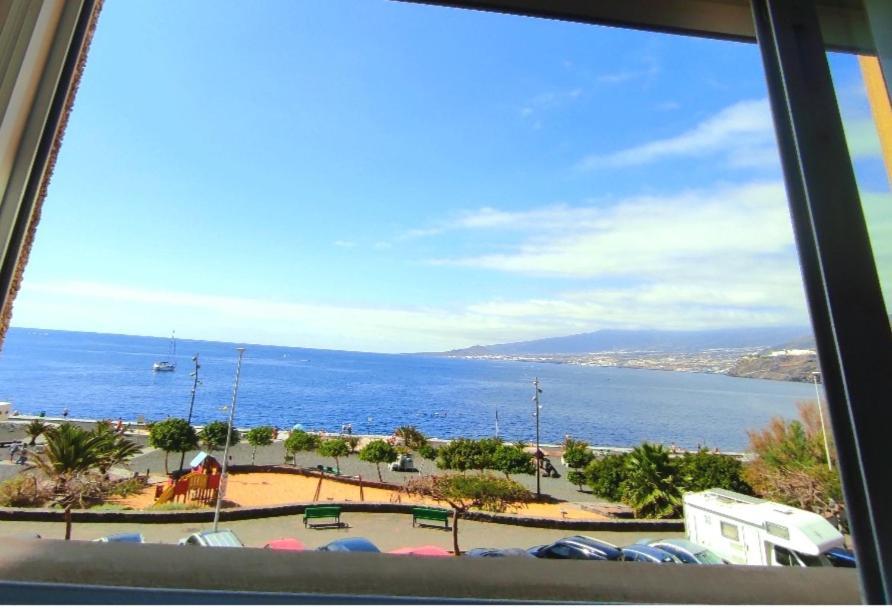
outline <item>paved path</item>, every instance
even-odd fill
[[[553,459],[552,463],[561,475],[560,479],[541,478],[541,492],[569,501],[580,502],[592,502],[600,500],[588,492],[579,492],[577,487],[570,484],[566,478],[567,468],[561,465],[559,459]],[[347,475],[361,475],[364,480],[378,480],[378,474],[375,465],[359,460],[357,454],[340,459],[341,471]],[[144,474],[148,468],[151,475],[164,475],[164,452],[157,451],[141,455],[131,460],[131,469]],[[270,446],[258,448],[255,464],[260,465],[280,465],[285,463],[283,443],[279,442]],[[324,458],[314,453],[302,453],[297,455],[297,465],[305,467],[314,467],[320,464],[335,466],[333,458]],[[250,464],[252,448],[243,442],[231,448],[230,452],[233,458],[231,464]],[[390,472],[382,463],[381,472],[385,482],[402,484],[411,478],[419,476],[419,473]],[[421,458],[418,454],[414,452],[413,459],[421,474],[432,474],[441,472],[432,461]],[[512,475],[513,479],[524,485],[531,490],[535,491],[535,475]],[[170,470],[178,468],[180,461],[180,454],[170,454],[169,459]],[[188,467],[189,461],[198,453],[193,451],[186,454],[185,463]],[[214,455],[221,459],[222,451],[217,451]]]
[[[427,527],[411,527],[411,515],[396,514],[343,513],[343,520],[349,524],[349,528],[335,529],[305,529],[299,516],[276,517],[222,523],[220,527],[232,529],[247,546],[261,547],[269,540],[286,537],[296,537],[309,548],[314,548],[338,538],[357,536],[369,538],[385,552],[402,546],[437,545],[451,550],[451,530]],[[469,521],[459,521],[459,541],[463,551],[477,546],[498,547],[527,547],[551,542],[563,536],[582,534],[586,532],[533,528]],[[74,523],[72,531],[73,539],[88,540],[115,533],[140,532],[149,543],[174,543],[191,533],[208,529],[212,526],[211,522],[179,524],[126,524]],[[64,538],[64,523],[20,522],[0,521],[0,536],[23,535],[37,533],[46,538]],[[619,545],[625,545],[655,534],[644,532],[590,532],[591,536]]]

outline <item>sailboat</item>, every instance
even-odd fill
[[[153,364],[152,368],[154,372],[174,372],[176,365],[175,361],[176,351],[176,345],[174,333],[172,330],[171,341],[171,346],[170,350],[171,360],[158,361]]]

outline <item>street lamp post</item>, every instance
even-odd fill
[[[538,376],[534,381],[535,394],[534,394],[536,426],[536,492],[537,498],[541,497],[540,479],[541,473],[541,467],[542,463],[540,445],[540,405],[539,396],[542,392],[542,390],[539,386]]]
[[[192,358],[194,365],[194,370],[191,374],[193,381],[191,392],[190,406],[188,413],[187,422],[190,426],[193,412],[197,385],[199,384],[198,378],[198,371],[200,368],[199,359],[199,354],[196,353]],[[185,451],[183,451],[181,455],[181,459],[179,467],[179,471],[182,471],[184,465]]]
[[[820,392],[818,388],[818,379],[821,374],[818,370],[812,373],[812,374],[816,395],[820,421],[824,443],[825,453],[828,469],[828,470],[833,471],[831,460],[828,436],[826,432],[823,414],[823,410],[821,401]]]
[[[228,458],[234,415],[236,408],[237,397],[242,359],[245,348],[237,347],[238,356],[235,380],[228,422],[227,435],[224,451],[222,469],[217,495],[217,499],[214,516],[213,529],[214,532],[218,531],[218,526],[222,502],[225,491],[226,485],[228,466]]]

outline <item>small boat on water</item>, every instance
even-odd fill
[[[172,330],[170,352],[171,360],[156,361],[152,367],[153,372],[174,372],[176,367],[175,356],[176,358],[176,345],[174,332]]]

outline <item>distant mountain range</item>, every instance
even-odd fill
[[[605,330],[560,337],[490,345],[480,345],[434,354],[445,356],[469,356],[574,355],[602,352],[629,351],[636,352],[690,353],[716,349],[763,349],[767,348],[784,349],[814,349],[814,342],[810,328],[802,326],[747,328],[697,331],[635,330]]]

